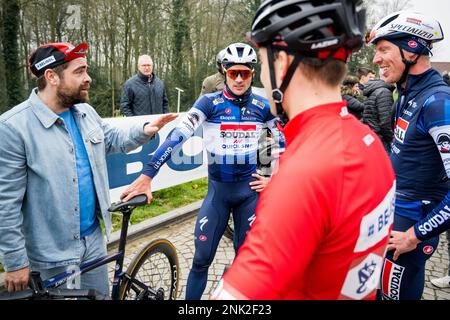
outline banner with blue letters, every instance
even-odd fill
[[[202,128],[200,127],[191,138],[184,143],[180,148],[173,150],[172,157],[160,170],[158,174],[152,181],[152,192],[208,176],[207,175],[207,154],[203,151]],[[178,118],[164,126],[157,134],[155,138],[151,139],[148,143],[128,153],[118,153],[107,156],[107,161],[109,180],[111,201],[115,202],[120,200],[120,195],[125,189],[130,184],[137,178],[158,147],[162,144],[184,115],[184,113],[180,113]],[[113,118],[104,119],[104,121],[114,126],[128,126],[138,123],[143,125],[157,118],[159,115]]]

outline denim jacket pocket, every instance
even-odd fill
[[[105,158],[106,157],[105,150],[105,136],[103,131],[99,126],[88,133],[88,138],[90,142],[90,146],[86,148],[89,154],[90,152],[92,157],[91,159],[95,162],[90,164],[94,167],[94,163],[97,168],[102,170],[106,167]]]
[[[98,144],[103,142],[105,137],[104,134],[103,130],[99,127],[91,131],[88,135],[90,142],[94,144]]]

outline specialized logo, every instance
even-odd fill
[[[400,289],[405,268],[385,258],[385,262],[383,270],[382,283],[382,291],[385,298],[391,300],[400,300]]]
[[[242,107],[241,110],[241,114],[244,115],[251,115],[251,111],[246,108],[247,107]]]
[[[416,109],[418,105],[417,104],[413,98],[412,100],[408,101],[408,108],[411,108]]]
[[[427,255],[431,255],[434,251],[433,247],[431,246],[426,246],[423,248],[423,252]]]
[[[377,254],[371,253],[360,263],[351,268],[347,275],[341,291],[343,298],[359,300],[366,298],[375,292],[378,284],[383,262],[383,258]]]
[[[204,217],[199,221],[200,225],[200,230],[203,231],[203,228],[208,221],[207,217]]]
[[[55,57],[53,56],[51,56],[35,64],[35,68],[38,70],[40,70],[45,67],[56,61]]]
[[[396,140],[402,143],[404,143],[406,134],[409,126],[409,122],[401,118],[399,118],[396,125],[395,132],[394,132]]]
[[[438,136],[437,141],[439,148],[440,153],[447,154],[445,153],[450,153],[450,137],[447,133],[443,133]]]
[[[399,24],[391,24],[391,27],[389,27],[393,30],[410,33],[420,37],[423,37],[428,39],[432,39],[434,35],[433,34],[422,29],[411,26]],[[416,23],[414,24],[417,24],[417,20]]]
[[[254,214],[248,219],[249,223],[249,227],[250,225],[251,227],[254,222],[256,218],[256,215]]]

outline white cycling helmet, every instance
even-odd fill
[[[389,15],[382,19],[373,29],[366,39],[366,41],[375,44],[381,40],[386,40],[398,46],[402,61],[405,66],[403,73],[398,83],[403,84],[407,79],[409,74],[410,68],[416,64],[422,55],[430,55],[433,43],[444,39],[444,35],[440,23],[434,18],[418,13],[404,11],[400,11]],[[412,60],[407,60],[403,50],[417,54],[416,58]]]
[[[378,23],[374,27],[369,37],[368,42],[373,43],[383,39],[394,39],[409,36],[414,36],[431,43],[440,41],[444,39],[444,35],[440,24],[436,19],[422,14],[404,11],[398,11],[385,17]]]
[[[255,64],[257,63],[257,56],[255,50],[249,45],[242,43],[235,43],[228,46],[225,50],[225,54],[222,60],[222,65],[235,64],[241,64],[249,66],[253,69]]]

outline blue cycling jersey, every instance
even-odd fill
[[[250,94],[245,104],[236,104],[230,95],[223,91],[201,96],[163,143],[156,151],[142,173],[153,178],[157,173],[162,165],[170,159],[176,148],[182,145],[202,124],[203,128],[203,139],[208,157],[208,172],[211,179],[221,182],[234,182],[248,180],[251,175],[256,172],[258,141],[262,129],[265,125],[272,131],[275,141],[279,141],[283,149],[284,142],[276,125],[276,118],[271,113],[268,101],[262,97],[254,94]]]
[[[450,227],[450,191],[448,177],[450,177],[450,88],[443,82],[442,78],[436,70],[431,69],[419,75],[410,75],[407,83],[406,90],[399,88],[399,98],[395,108],[395,135],[392,150],[391,159],[397,178],[397,196],[395,214],[420,222],[415,225],[416,234],[420,240],[429,239]],[[431,203],[435,203],[434,209],[430,212],[423,208]]]

